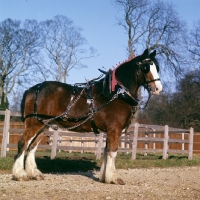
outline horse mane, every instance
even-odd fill
[[[125,61],[116,67],[115,72],[115,76],[116,76],[118,81],[122,82],[124,86],[128,89],[130,89],[130,85],[131,87],[136,81],[136,73],[138,68],[136,63],[139,62],[140,58],[140,56],[139,56],[132,58],[126,61]]]

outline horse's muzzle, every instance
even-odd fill
[[[160,83],[159,87],[150,87],[150,93],[154,95],[159,95],[162,90],[162,86]]]

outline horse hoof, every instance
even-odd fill
[[[12,180],[17,181],[29,181],[30,180],[29,177],[26,176],[20,177],[13,176],[12,179]]]
[[[44,180],[44,177],[42,175],[38,175],[37,177],[36,175],[36,180]]]
[[[125,185],[125,183],[121,178],[117,178],[115,181],[110,182],[111,184],[124,185]]]
[[[117,178],[117,184],[121,185],[125,185],[125,183],[121,178]]]
[[[42,175],[38,175],[34,177],[31,177],[32,180],[41,181],[39,180],[44,180],[44,177]]]

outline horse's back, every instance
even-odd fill
[[[55,110],[62,112],[63,112],[63,108],[60,108],[67,105],[70,99],[72,91],[72,86],[68,84],[63,83],[54,81],[46,81],[42,83],[40,83],[28,89],[24,94],[24,96],[22,100],[21,110],[23,115],[25,116],[29,114],[36,113],[34,112],[39,113],[45,114],[52,115],[56,114]]]

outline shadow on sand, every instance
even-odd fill
[[[74,159],[75,158],[67,158],[69,157],[61,158],[56,158],[52,160],[48,157],[44,156],[46,157],[39,158],[41,157],[37,158],[36,157],[36,161],[38,169],[43,173],[60,174],[76,174],[86,176],[94,180],[98,181],[98,178],[95,177],[93,171],[99,171],[100,169],[100,161],[92,160],[83,157]]]

